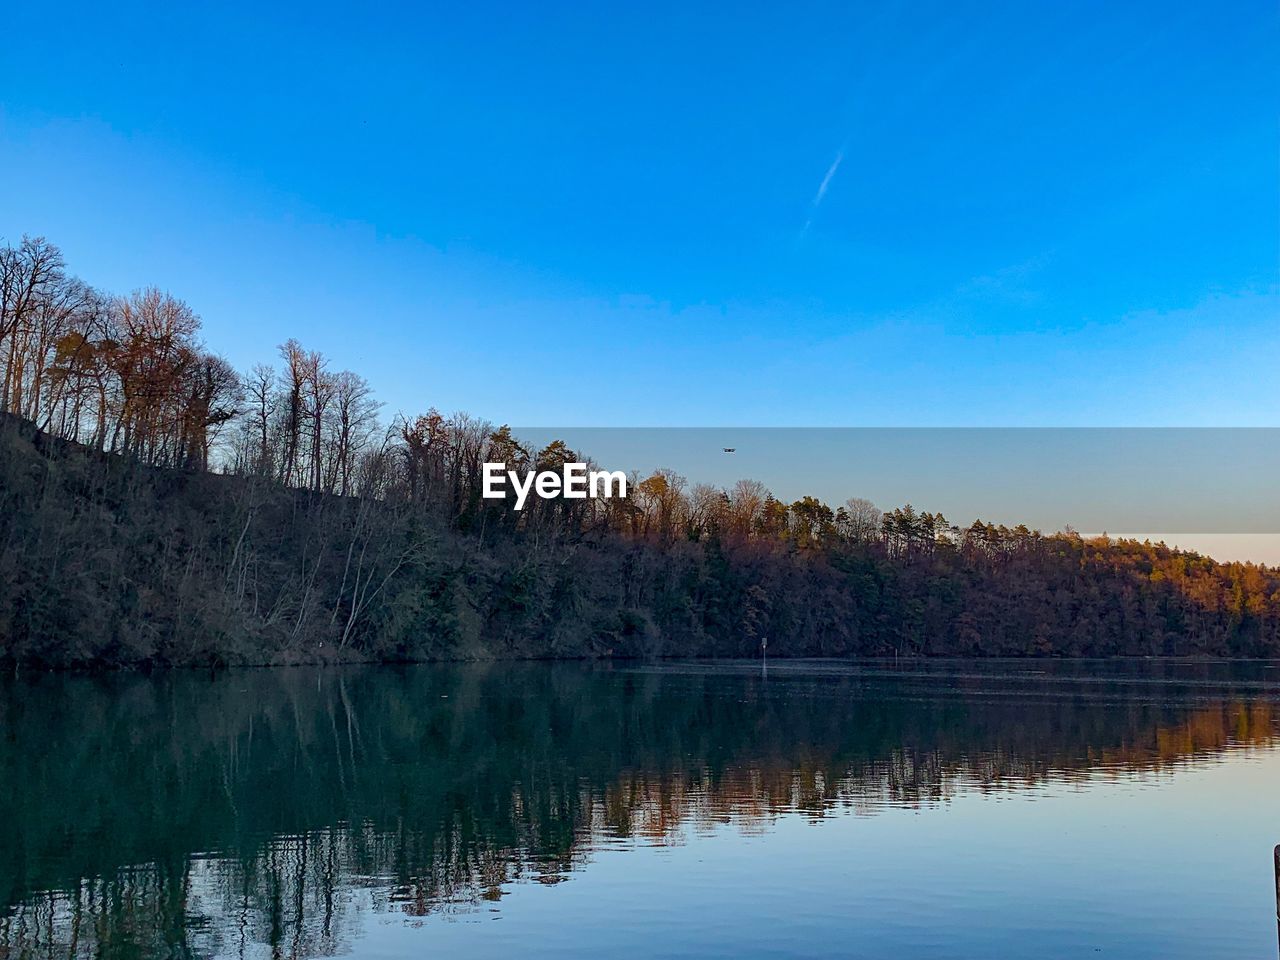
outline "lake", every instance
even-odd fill
[[[551,957],[1264,958],[1278,955],[1273,849],[1280,840],[1280,669],[1270,663],[1094,662],[795,663],[488,664],[250,670],[231,673],[18,678],[0,686],[0,957]]]

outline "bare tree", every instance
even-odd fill
[[[844,516],[841,521],[842,531],[847,538],[855,542],[866,543],[872,542],[880,536],[884,514],[873,502],[864,498],[849,498],[842,507]]]
[[[765,504],[770,495],[764,484],[756,480],[745,479],[738,481],[728,495],[728,508],[730,532],[737,538],[745,538],[751,536],[761,519]]]
[[[326,369],[328,363],[320,352],[313,351],[305,355],[303,367],[305,388],[307,392],[305,401],[310,427],[310,461],[308,474],[310,487],[316,491],[323,489],[322,481],[324,454],[324,425],[326,413],[334,393],[333,379]]]
[[[189,369],[185,378],[185,407],[182,417],[181,454],[182,466],[208,471],[210,464],[210,448],[222,428],[240,414],[240,402],[243,398],[240,379],[233,368],[225,359],[209,354],[199,355]]]
[[[17,249],[7,245],[0,249],[0,354],[4,359],[3,379],[0,383],[0,411],[22,411],[23,369],[29,355],[25,348],[27,336],[33,332],[41,303],[56,295],[53,288],[65,280],[64,263],[60,250],[42,238],[24,236]]]
[[[373,398],[371,387],[364,378],[345,369],[332,377],[332,428],[334,453],[331,459],[331,471],[327,487],[346,496],[351,492],[357,460],[368,448],[378,429],[377,417],[381,404]]]
[[[304,392],[306,384],[307,355],[297,340],[291,338],[279,347],[279,352],[285,363],[285,368],[281,375],[283,446],[280,468],[280,479],[287,484],[295,484],[297,480],[296,472],[298,468],[299,448],[304,412]]]
[[[195,340],[201,321],[186,303],[156,288],[148,288],[116,301],[113,309],[119,340],[106,346],[107,359],[120,386],[111,448],[134,454],[151,463],[176,462],[180,459],[184,397],[184,379],[198,362],[198,347]]]
[[[250,430],[255,448],[250,471],[260,475],[270,475],[273,471],[271,441],[271,424],[278,406],[278,398],[275,390],[276,374],[273,368],[266,364],[256,364],[243,379],[242,384]]]

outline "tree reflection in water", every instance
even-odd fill
[[[1275,738],[1274,692],[1211,665],[963,668],[956,674],[808,664],[770,666],[769,676],[730,666],[614,669],[576,665],[509,664],[246,671],[217,676],[46,678],[10,682],[0,690],[0,957],[270,954],[306,958],[340,953],[370,909],[416,917],[487,906],[519,879],[553,882],[581,866],[595,843],[609,837],[656,843],[726,822],[757,831],[787,811],[820,818],[840,809],[869,815],[884,807],[939,804],[962,792],[1016,789],[1110,772],[1153,773]]]

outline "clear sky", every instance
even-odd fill
[[[9,4],[0,51],[0,237],[40,232],[63,247],[71,267],[89,282],[117,292],[155,283],[186,299],[204,318],[207,345],[245,368],[292,335],[369,377],[392,412],[438,407],[516,423],[623,425],[1280,425],[1280,67],[1280,8],[1271,0],[1218,3],[946,3],[722,4],[439,4],[370,8],[349,4]]]

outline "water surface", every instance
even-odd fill
[[[1232,958],[1277,956],[1272,849],[1280,839],[1280,671],[1272,664],[932,662],[912,665],[805,663],[604,666],[531,664],[259,670],[227,674],[21,679],[0,688],[0,957],[100,956],[371,957],[1021,957]]]

